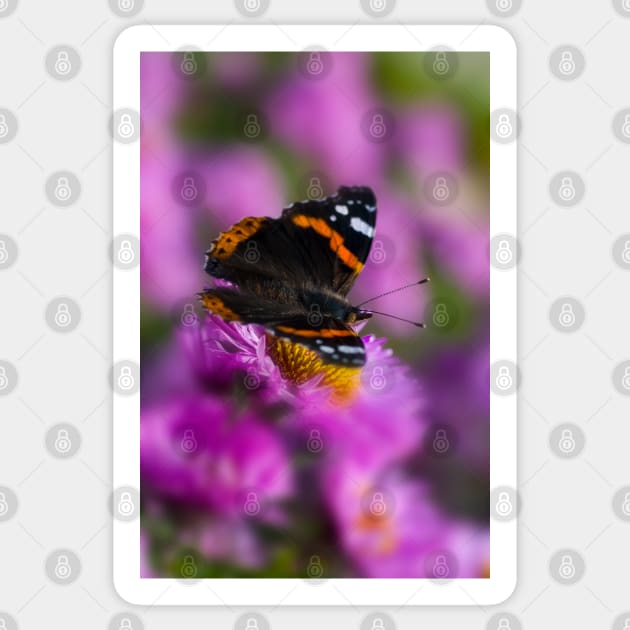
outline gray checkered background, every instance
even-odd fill
[[[0,628],[9,630],[47,627],[125,630],[185,628],[246,628],[250,618],[261,628],[328,627],[398,629],[424,627],[518,630],[522,628],[630,628],[630,302],[630,214],[628,207],[630,112],[627,61],[630,57],[630,0],[578,3],[568,0],[452,0],[448,2],[324,0],[315,3],[275,0],[258,5],[258,1],[74,0],[0,0],[0,571]],[[231,23],[255,21],[281,23],[460,23],[504,25],[514,36],[519,47],[519,365],[521,372],[519,415],[519,580],[513,597],[496,607],[366,609],[357,607],[305,609],[270,607],[263,609],[134,607],[119,599],[112,586],[111,495],[111,391],[109,376],[112,348],[112,178],[111,155],[112,44],[117,34],[130,24]]]

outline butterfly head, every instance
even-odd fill
[[[358,308],[359,307],[350,307],[347,311],[345,315],[344,322],[348,325],[353,325],[361,321],[371,318],[373,314],[371,311]]]

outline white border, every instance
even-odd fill
[[[130,603],[148,605],[245,605],[250,606],[303,605],[379,606],[398,605],[491,605],[508,599],[516,585],[517,521],[500,522],[491,518],[491,577],[487,579],[457,579],[441,585],[426,579],[331,579],[315,586],[299,579],[203,579],[188,585],[174,579],[140,579],[140,524],[138,519],[130,523],[114,520],[114,584],[119,595]],[[512,36],[498,26],[356,25],[348,31],[349,25],[277,25],[138,26],[125,29],[115,41],[113,109],[130,107],[140,111],[140,51],[174,51],[184,46],[211,51],[300,51],[316,42],[333,51],[420,51],[442,46],[461,51],[488,51],[490,55],[490,110],[506,107],[516,110],[516,46]],[[140,363],[140,273],[138,267],[131,271],[114,268],[113,363],[124,359]],[[114,437],[113,487],[128,486],[140,488],[140,395],[127,396],[114,395],[113,409]],[[114,234],[129,233],[140,236],[140,142],[130,144],[114,143]],[[501,232],[516,235],[516,143],[500,144],[491,141],[490,237]],[[516,487],[516,395],[500,397],[491,392],[491,454],[490,487],[505,486]],[[507,358],[517,363],[516,314],[516,270],[500,271],[491,266],[491,362]]]

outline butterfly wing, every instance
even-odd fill
[[[364,344],[357,332],[340,321],[326,316],[320,317],[318,321],[307,315],[300,315],[272,324],[271,329],[276,336],[301,345],[317,353],[323,361],[330,364],[348,367],[362,367],[366,361],[366,352]]]
[[[298,287],[308,286],[331,289],[345,297],[362,268],[371,248],[376,217],[376,201],[373,192],[368,187],[341,187],[336,194],[322,200],[297,202],[285,209],[279,219],[264,217],[247,217],[219,235],[208,250],[205,269],[211,276],[227,280],[258,295],[276,298],[281,286]]]
[[[364,365],[366,356],[363,342],[355,331],[340,321],[328,316],[303,312],[271,300],[260,299],[256,295],[233,288],[208,289],[199,295],[205,308],[227,321],[235,321],[243,323],[255,323],[263,325],[275,336],[303,346],[317,353],[324,362],[331,364],[358,367]]]
[[[373,191],[367,187],[340,187],[336,195],[317,201],[304,201],[295,203],[283,211],[281,220],[294,241],[302,249],[308,252],[311,258],[310,263],[328,287],[343,296],[347,294],[362,269],[370,251],[375,231],[376,213],[376,200]]]

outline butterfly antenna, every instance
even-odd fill
[[[427,277],[418,281],[383,293],[373,297],[357,305],[357,309],[358,308],[370,302],[380,298],[400,291],[409,288],[429,282],[431,278]],[[379,314],[386,315],[381,313]]]
[[[416,322],[390,314],[376,311],[370,311],[371,313],[391,318],[408,323],[420,328],[426,328],[425,324],[421,322]]]

